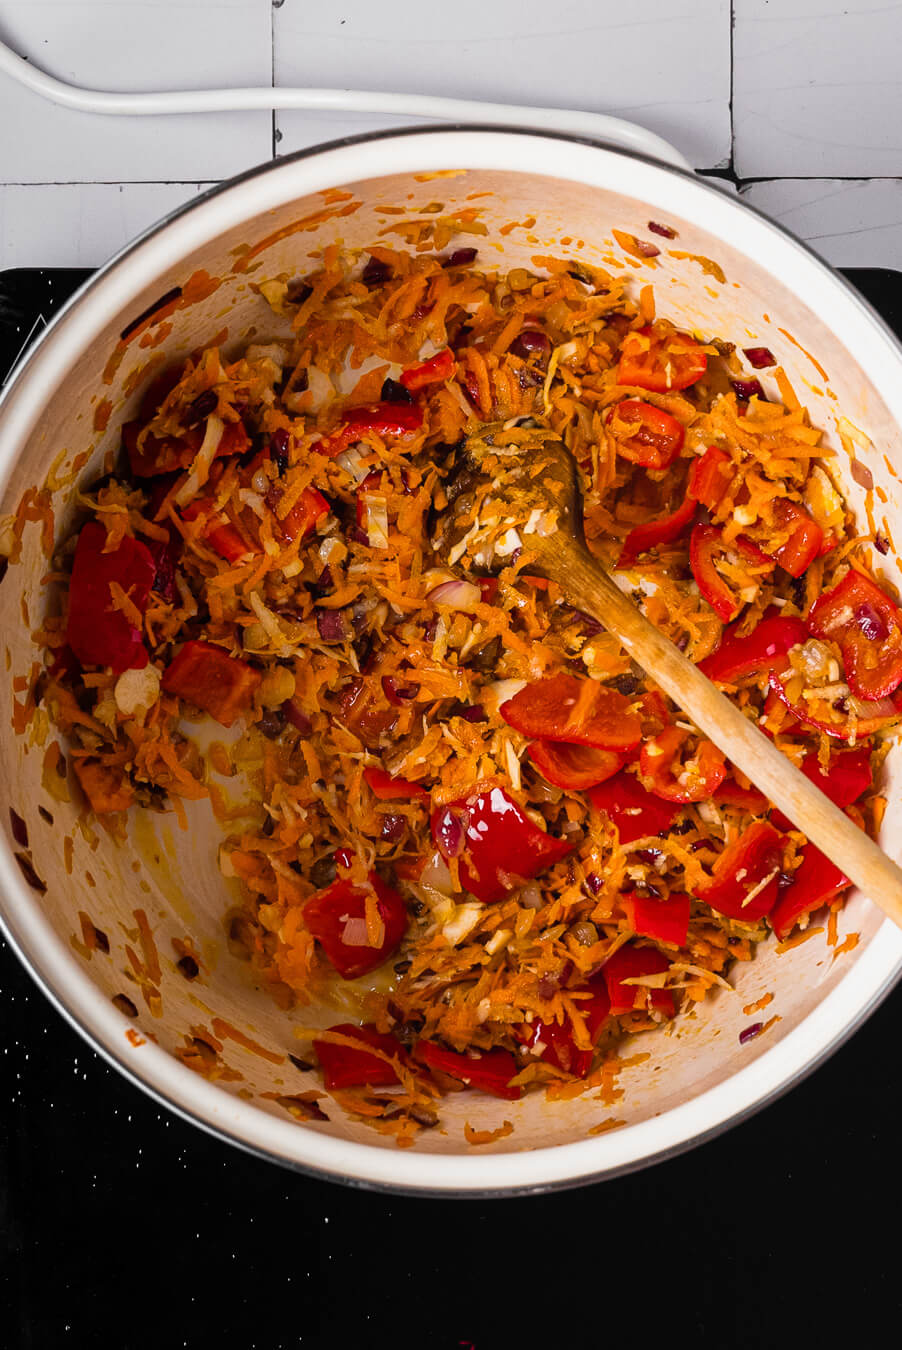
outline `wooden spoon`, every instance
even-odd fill
[[[523,425],[507,428],[500,425],[465,443],[446,488],[450,505],[437,517],[434,549],[451,566],[466,556],[483,569],[498,570],[509,563],[511,552],[520,545],[530,556],[530,568],[557,582],[570,603],[596,618],[713,743],[833,862],[901,928],[902,924],[902,870],[783,754],[677,647],[651,624],[586,547],[577,470],[568,449],[551,432]]]

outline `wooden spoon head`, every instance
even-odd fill
[[[582,501],[575,461],[562,441],[547,429],[535,426],[505,426],[500,423],[465,441],[450,477],[444,483],[449,505],[437,515],[432,545],[441,559],[451,566],[467,557],[480,568],[497,571],[508,565],[518,547],[541,561],[555,536],[566,535],[583,542]]]

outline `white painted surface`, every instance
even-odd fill
[[[270,0],[0,0],[0,38],[60,78],[95,87],[131,90],[308,83],[574,107],[622,115],[672,140],[703,172],[732,165],[740,178],[768,180],[741,184],[743,196],[799,233],[835,263],[902,266],[902,83],[896,74],[902,41],[902,3],[846,0],[840,9],[816,0],[656,0],[629,8],[593,0],[492,0],[460,0],[443,12],[405,0],[345,0],[341,6]],[[410,119],[341,114],[259,113],[113,120],[56,108],[0,77],[0,265],[95,265],[205,183],[211,183],[280,154],[346,135],[409,123]]]

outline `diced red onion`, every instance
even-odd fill
[[[760,1021],[747,1026],[739,1035],[739,1043],[743,1045],[757,1037],[762,1029],[763,1025]]]
[[[878,552],[885,556],[889,551],[890,546],[889,542],[884,536],[877,534],[874,540],[874,545]]]
[[[481,704],[475,704],[464,709],[460,715],[463,719],[469,723],[480,723],[488,720],[488,716],[485,710]]]
[[[455,250],[449,255],[441,259],[441,266],[445,268],[470,265],[477,257],[477,249],[473,247],[468,247]]]
[[[651,232],[669,239],[677,238],[677,231],[671,227],[654,221],[649,221],[647,227]]]
[[[776,360],[770,350],[765,347],[753,347],[744,349],[743,350],[744,355],[754,369],[763,369],[772,367],[776,365]]]
[[[763,400],[765,397],[763,388],[760,383],[756,378],[750,379],[737,379],[729,381],[738,399],[745,401],[749,400],[751,397],[756,396]]]
[[[415,684],[400,684],[393,676],[383,676],[381,682],[384,694],[389,703],[393,706],[399,707],[415,699],[420,687]]]
[[[383,284],[391,278],[392,272],[388,264],[378,259],[371,257],[364,268],[361,277],[363,284],[369,288]]]
[[[593,896],[597,896],[600,892],[603,886],[603,880],[598,874],[591,872],[587,874],[585,881],[586,886]]]
[[[476,605],[481,603],[482,595],[479,587],[469,582],[458,579],[454,579],[442,583],[430,590],[426,597],[433,604],[465,611],[470,610]]]
[[[459,812],[449,807],[445,807],[437,817],[433,826],[433,834],[439,849],[445,858],[458,858],[463,850],[465,841],[465,830]]]
[[[873,488],[873,477],[870,469],[858,460],[852,460],[850,468],[850,472],[853,479],[860,487],[866,491],[871,491]]]
[[[317,609],[316,614],[317,627],[320,638],[326,643],[339,643],[347,640],[348,634],[345,616],[342,610]]]

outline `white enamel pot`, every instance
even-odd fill
[[[861,894],[853,893],[841,917],[841,933],[860,933],[858,946],[836,959],[818,936],[782,956],[769,947],[732,973],[737,993],[720,992],[667,1033],[645,1036],[626,1053],[648,1056],[620,1075],[623,1098],[608,1108],[594,1094],[551,1105],[539,1093],[512,1104],[464,1092],[445,1099],[441,1129],[422,1132],[414,1148],[401,1150],[325,1101],[329,1122],[298,1123],[275,1098],[318,1086],[285,1057],[300,1048],[292,1024],[336,1020],[322,1009],[282,1012],[226,948],[222,916],[234,899],[215,862],[221,830],[206,802],[191,807],[187,832],[169,815],[136,814],[124,839],[78,825],[80,801],[60,802],[44,785],[47,748],[57,735],[38,712],[23,736],[11,727],[37,655],[29,634],[44,613],[46,560],[40,524],[26,526],[21,556],[0,582],[0,909],[7,938],[50,999],[97,1050],[159,1101],[208,1130],[258,1154],[324,1177],[402,1190],[456,1194],[536,1191],[611,1176],[683,1150],[746,1116],[805,1075],[859,1024],[893,985],[902,967],[902,936]],[[902,469],[902,353],[892,334],[846,282],[783,230],[684,169],[577,139],[514,131],[441,129],[363,138],[278,161],[201,197],[134,243],[90,280],[56,319],[7,390],[0,411],[0,517],[12,514],[28,488],[46,486],[59,540],[75,515],[73,465],[82,484],[98,476],[158,359],[181,357],[227,329],[226,349],[276,331],[276,321],[251,283],[311,271],[314,253],[332,240],[363,248],[404,218],[379,208],[400,205],[410,215],[437,201],[445,214],[478,205],[489,235],[455,241],[479,246],[482,259],[511,267],[551,253],[608,265],[615,256],[641,281],[654,281],[660,311],[687,328],[774,351],[826,439],[848,498],[866,528],[864,492],[850,476],[835,426],[840,413],[863,431],[857,457],[873,474],[875,515],[890,537],[902,541],[902,498],[894,465]],[[217,1017],[269,1052],[270,1059],[227,1039],[221,1056],[237,1077],[209,1082],[174,1055],[194,1026],[210,1028]],[[613,228],[647,238],[650,219],[676,228],[652,273],[624,257],[614,243]],[[895,855],[902,826],[902,750],[892,750],[885,767],[886,814],[881,842]],[[182,286],[184,302],[205,292],[203,272],[220,284],[122,344],[119,336],[166,293]],[[742,1046],[738,1036],[751,1020],[741,1009],[767,992],[775,997],[760,1018],[780,1017],[764,1034]],[[191,984],[178,972],[173,940],[191,936],[206,966]],[[515,1129],[501,1141],[475,1148],[464,1142],[463,1124],[493,1130],[508,1118]],[[145,913],[160,960],[157,979],[140,946],[135,910]],[[80,910],[109,937],[109,954],[81,946]],[[12,837],[8,806],[27,824],[28,849]],[[47,890],[34,890],[13,855],[25,855]],[[123,993],[139,1010],[130,1021],[111,1000]],[[899,582],[893,553],[879,560],[888,581]],[[612,1118],[623,1124],[592,1136],[590,1129]],[[130,947],[146,975],[136,981]]]

